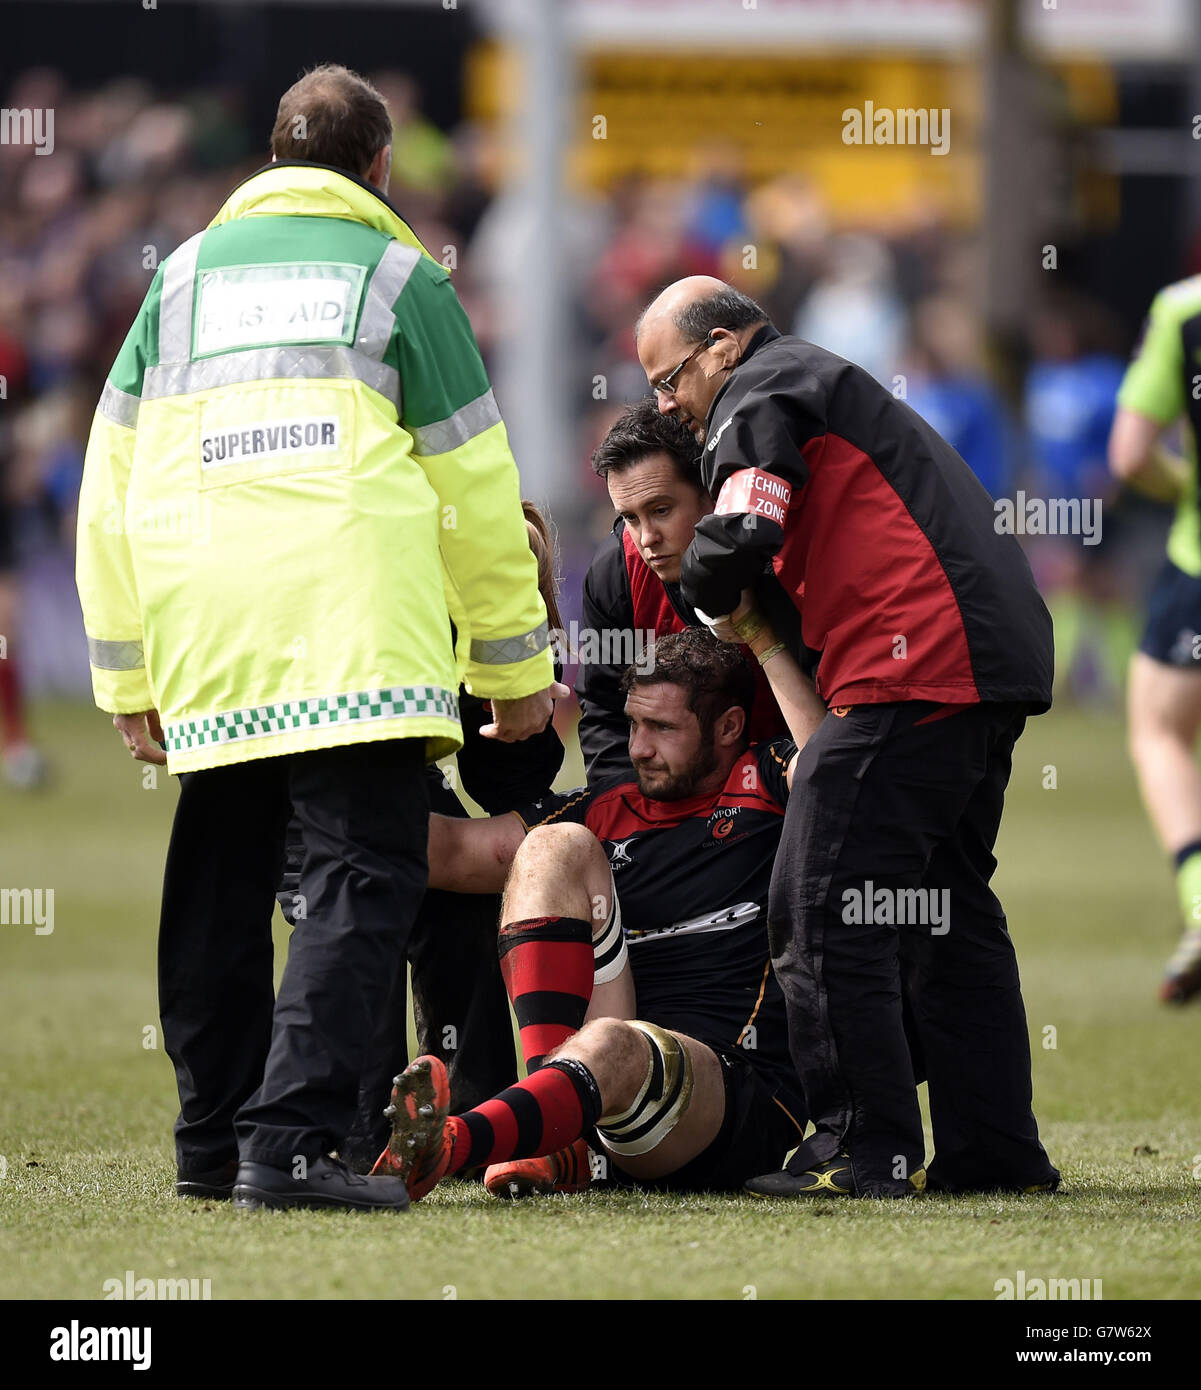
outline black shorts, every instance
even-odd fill
[[[775,1086],[756,1069],[746,1052],[698,1038],[715,1052],[721,1065],[725,1092],[725,1113],[718,1134],[700,1154],[672,1173],[656,1179],[638,1179],[622,1171],[614,1159],[592,1138],[593,1148],[607,1158],[613,1186],[687,1192],[740,1190],[747,1179],[781,1169],[787,1154],[802,1141],[803,1111],[794,1118],[784,1107],[788,1098],[775,1099]]]
[[[1201,578],[1187,574],[1168,559],[1160,571],[1149,596],[1147,621],[1139,650],[1158,662],[1181,669],[1201,669]]]

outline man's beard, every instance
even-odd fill
[[[666,777],[662,773],[652,774],[663,779],[653,791],[649,789],[641,772],[635,769],[640,792],[650,799],[660,801],[673,801],[686,799],[696,794],[697,787],[717,768],[718,761],[715,749],[710,742],[699,751],[695,762],[683,772]]]

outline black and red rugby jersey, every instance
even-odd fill
[[[767,929],[767,903],[773,863],[780,840],[788,794],[785,772],[797,746],[788,737],[752,745],[736,761],[723,787],[714,793],[671,802],[643,797],[635,780],[548,796],[515,812],[528,828],[567,821],[586,825],[602,844],[612,868],[634,981],[639,1017],[726,1050],[739,1046],[772,1084],[790,1092],[782,1101],[795,1115],[801,1106],[799,1084],[789,1058],[784,1001],[771,969]]]
[[[600,632],[651,631],[658,637],[702,625],[683,597],[678,584],[664,583],[643,560],[623,520],[618,518],[611,533],[597,550],[583,583],[582,628]],[[588,785],[592,787],[619,776],[633,777],[628,751],[628,727],[620,685],[624,668],[620,664],[592,661],[581,664],[575,687],[580,705],[579,739],[585,762]],[[784,735],[788,731],[763,670],[757,661],[750,661],[756,680],[756,693],[749,726],[749,737],[755,742]]]
[[[1016,537],[997,533],[994,502],[959,455],[917,414],[856,365],[767,325],[757,331],[711,407],[701,465],[704,483],[716,500],[716,513],[701,519],[683,563],[681,586],[687,601],[709,613],[728,613],[749,584],[778,632],[795,653],[802,643],[821,652],[815,684],[828,705],[926,700],[946,703],[1017,702],[1038,713],[1050,707],[1053,666],[1052,623]]]

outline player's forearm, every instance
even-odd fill
[[[1154,500],[1169,503],[1177,502],[1188,484],[1188,465],[1185,459],[1160,445],[1156,445],[1145,455],[1140,463],[1124,475],[1124,479],[1132,489]]]
[[[825,704],[818,695],[812,681],[804,675],[799,665],[771,628],[765,622],[747,643],[757,660],[761,660],[770,686],[790,734],[798,747],[802,748],[821,723],[827,712]]]

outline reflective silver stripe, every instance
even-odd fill
[[[421,251],[392,240],[378,263],[369,283],[359,327],[357,346],[359,351],[378,361],[382,359],[390,343],[396,324],[392,308],[421,257]]]
[[[195,282],[199,249],[204,232],[199,232],[182,244],[165,262],[159,310],[158,339],[158,360],[160,364],[187,363],[191,357],[192,325]]]
[[[399,378],[396,370],[343,345],[271,347],[234,352],[196,361],[146,368],[142,400],[158,399],[235,384],[281,378],[311,379],[334,378],[357,379],[395,403],[399,393]]]
[[[138,397],[124,392],[114,386],[107,380],[96,411],[114,424],[131,428],[136,427],[140,402]]]
[[[96,639],[89,636],[87,640],[90,665],[96,669],[118,671],[143,669],[145,664],[143,645],[141,641],[121,641]]]
[[[410,427],[414,438],[414,453],[423,456],[439,455],[458,447],[502,421],[491,388],[489,391],[469,403],[444,420],[420,427]]]
[[[481,664],[505,664],[525,660],[545,649],[549,642],[548,623],[544,621],[534,629],[524,634],[503,639],[472,639],[470,646],[470,659]]]

